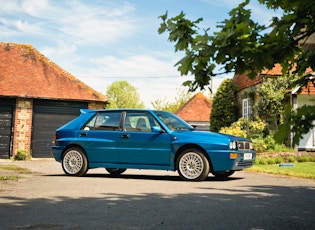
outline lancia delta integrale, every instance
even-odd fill
[[[56,161],[61,162],[63,170],[66,174],[80,176],[85,175],[89,169],[103,167],[111,174],[117,176],[129,169],[150,169],[178,171],[180,177],[185,180],[198,181],[205,180],[210,172],[216,177],[226,178],[235,172],[252,166],[255,158],[255,152],[252,148],[251,140],[234,136],[206,131],[199,131],[175,115],[166,111],[130,109],[100,110],[92,110],[82,109],[80,116],[56,130],[55,139],[55,144],[52,149]]]

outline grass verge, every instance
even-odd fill
[[[293,167],[281,167],[280,168],[278,164],[266,165],[255,165],[252,167],[248,169],[246,169],[246,171],[253,172],[261,172],[270,174],[274,174],[290,176],[302,178],[315,179],[315,162],[302,162],[304,163],[299,162],[295,162]]]
[[[21,178],[20,174],[30,174],[31,172],[31,170],[17,166],[13,165],[0,165],[0,181],[14,180],[18,180]]]

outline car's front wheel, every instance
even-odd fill
[[[69,175],[84,176],[88,170],[88,165],[86,156],[84,152],[81,148],[76,147],[72,147],[72,148],[67,149],[63,155],[62,160],[62,167],[65,173]]]
[[[189,149],[187,149],[180,153],[180,154],[177,159],[177,169],[179,174],[181,178],[185,180],[196,181],[201,181],[207,178],[208,174],[209,174],[210,168],[209,162],[202,152],[200,150],[193,148]]]
[[[114,168],[105,168],[108,173],[109,173],[113,176],[118,176],[124,172],[126,171],[126,169]]]

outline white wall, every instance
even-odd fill
[[[302,140],[300,140],[298,148],[300,150],[315,150],[315,127],[308,132],[308,133],[304,135]],[[297,103],[298,107],[300,107],[304,105],[315,105],[315,95],[298,95],[297,98]],[[315,121],[312,123],[315,124]],[[315,111],[314,112],[315,114]]]

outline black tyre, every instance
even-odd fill
[[[212,173],[216,178],[221,179],[225,179],[232,175],[232,173],[233,175],[235,171],[231,170],[233,171],[224,172],[226,171],[220,172],[214,172]]]
[[[83,176],[87,173],[88,169],[88,165],[86,156],[84,151],[80,148],[76,147],[74,147],[67,149],[64,153],[62,159],[62,167],[64,172],[69,175]]]
[[[113,176],[118,176],[124,172],[126,171],[126,169],[114,168],[105,168],[108,173],[109,173]]]
[[[181,178],[185,180],[196,181],[201,181],[207,178],[210,170],[210,166],[208,160],[200,150],[193,148],[185,150],[178,156],[176,165],[177,167],[178,172]]]

